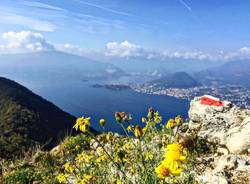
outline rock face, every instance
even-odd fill
[[[226,147],[230,153],[240,154],[245,153],[250,149],[250,110],[245,109],[241,109],[230,102],[226,101],[223,101],[223,106],[204,105],[200,103],[200,98],[198,97],[191,101],[189,113],[190,122],[189,125],[189,129],[192,131],[197,132],[197,135],[205,139],[209,142]]]
[[[206,158],[203,158],[203,160],[201,160],[201,164],[205,159],[206,163],[205,168],[203,172],[199,174],[197,178],[199,181],[199,183],[212,184],[249,184],[250,182],[250,157],[245,155],[224,155],[220,156],[214,156]]]
[[[201,104],[201,97],[197,97],[191,101],[189,113],[190,122],[189,123],[189,129],[192,134],[204,139],[211,145],[216,145],[216,148],[213,152],[198,158],[197,171],[197,178],[200,183],[213,184],[250,184],[250,110],[240,108],[227,101],[222,101],[222,106],[205,105]]]

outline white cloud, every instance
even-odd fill
[[[15,53],[32,52],[39,51],[54,50],[54,46],[47,41],[43,36],[43,35],[39,33],[35,33],[30,31],[25,31],[15,32],[9,31],[11,32],[6,32],[2,34],[2,38],[5,42],[5,44],[0,46],[0,52],[3,53]]]
[[[55,46],[56,50],[72,54],[83,56],[85,56],[95,51],[93,50],[88,49],[78,46],[79,45],[74,45],[67,43],[65,44],[56,44]]]
[[[248,55],[250,55],[250,47],[243,47],[239,50],[240,52],[240,53]]]
[[[143,49],[138,45],[131,43],[127,41],[124,41],[120,43],[116,42],[110,42],[106,44],[106,48],[107,52],[105,53],[107,56],[124,57],[126,58],[131,57],[142,56],[143,54]]]
[[[190,59],[207,60],[216,60],[217,58],[211,54],[205,53],[201,51],[175,51],[173,52],[165,51],[162,54],[164,59],[165,58],[177,58]]]
[[[106,44],[106,50],[105,55],[110,56],[124,58],[135,57],[139,57],[137,56],[143,57],[146,59],[158,59],[165,60],[173,58],[180,59],[185,59],[206,60],[223,60],[225,61],[237,59],[250,59],[250,47],[243,47],[235,51],[229,51],[225,52],[225,51],[206,52],[197,50],[183,51],[169,51],[167,50],[162,52],[160,51],[154,51],[146,49],[136,44],[126,41],[124,41],[120,43],[116,42],[110,42]]]
[[[211,53],[207,53],[200,51],[180,51],[172,52],[166,51],[161,54],[165,57],[173,58],[177,58],[191,59],[206,60],[220,60],[227,61],[241,59],[250,59],[250,47],[243,47],[239,49],[234,51],[230,51],[224,52],[226,51],[220,51]]]
[[[229,51],[227,52],[221,51],[214,56],[217,60],[224,60],[228,61],[229,60],[246,59],[250,59],[250,47],[243,47],[239,49],[234,51]]]
[[[67,43],[65,44],[58,44],[56,48],[61,51],[65,51],[71,53],[77,52],[81,53],[84,52],[84,49],[78,46]]]
[[[128,58],[139,57],[147,59],[154,59],[167,60],[173,58],[185,59],[206,60],[222,60],[226,61],[240,59],[250,59],[250,47],[245,46],[235,51],[228,52],[222,51],[208,53],[201,51],[155,51],[149,50],[144,48],[139,45],[132,43],[128,41],[118,42],[107,42],[105,50],[97,50],[84,48],[80,46],[68,43],[64,44],[59,44],[51,43],[45,39],[45,37],[40,33],[29,31],[24,31],[16,32],[10,31],[2,34],[2,38],[3,42],[0,45],[0,53],[20,53],[31,52],[46,51],[55,50],[78,55],[82,56],[86,56],[92,58],[104,58],[105,56],[117,58]]]
[[[124,41],[120,43],[116,42],[110,42],[106,44],[106,50],[105,55],[110,56],[124,58],[135,57],[139,57],[137,56],[143,57],[146,59],[159,59],[163,60],[171,58],[195,59],[202,60],[210,60],[223,59],[221,55],[217,54],[212,55],[214,54],[207,53],[200,51],[167,51],[167,50],[162,52],[160,51],[155,51],[146,49],[136,44],[126,41]]]

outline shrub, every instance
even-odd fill
[[[111,132],[104,132],[106,123],[103,118],[99,123],[103,128],[103,132],[98,135],[94,135],[90,129],[91,119],[82,117],[77,119],[74,128],[80,131],[80,135],[67,137],[60,145],[50,152],[37,151],[29,158],[17,159],[14,163],[4,163],[2,182],[0,178],[0,183],[7,184],[17,183],[22,184],[28,184],[36,181],[44,184],[69,183],[83,184],[106,183],[136,183],[134,184],[147,183],[151,184],[160,183],[193,184],[195,180],[193,170],[193,163],[195,156],[182,141],[183,130],[186,130],[183,119],[179,116],[163,124],[162,119],[159,113],[151,108],[149,108],[147,117],[142,117],[142,125],[132,125],[132,116],[124,112],[119,112],[115,113],[116,122],[124,131],[124,135],[115,134]]]
[[[86,149],[82,150],[73,158],[66,160],[62,168],[64,171],[57,175],[58,182],[65,183],[73,182],[78,184],[83,183],[160,183],[164,182],[171,183],[194,183],[194,176],[189,168],[187,171],[187,165],[190,169],[190,165],[187,164],[189,156],[187,149],[179,143],[180,138],[179,129],[184,123],[182,118],[178,115],[175,119],[171,119],[166,123],[162,124],[162,118],[159,113],[150,108],[147,117],[143,117],[142,122],[146,125],[142,127],[139,125],[134,126],[130,123],[132,119],[130,115],[124,112],[116,112],[115,117],[116,121],[124,131],[125,136],[117,136],[110,132],[106,133],[104,132],[98,136],[93,135],[89,129],[91,122],[90,118],[79,117],[77,120],[74,128],[82,132],[83,136],[69,141],[67,150],[75,150],[75,146],[80,144],[83,140]],[[100,126],[105,126],[104,120],[100,119]],[[85,144],[89,142],[89,147]],[[156,128],[160,126],[162,128]]]

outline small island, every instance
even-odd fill
[[[132,88],[128,85],[118,84],[93,84],[95,85],[91,85],[91,87],[96,88],[103,88],[115,91],[121,91],[130,89]]]

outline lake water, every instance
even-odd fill
[[[128,83],[132,80],[136,79],[124,79],[124,78],[113,80],[108,80],[80,81],[71,81],[66,79],[62,80],[54,80],[52,79],[44,81],[44,80],[21,79],[20,78],[15,80],[27,87],[37,94],[50,101],[64,110],[78,117],[81,116],[90,116],[92,121],[92,125],[95,129],[100,131],[102,129],[99,125],[99,119],[102,118],[106,119],[106,130],[114,131],[122,134],[122,131],[114,119],[114,113],[117,111],[124,111],[132,114],[134,124],[140,123],[142,116],[146,116],[148,107],[152,107],[160,112],[164,121],[177,115],[181,115],[186,118],[188,109],[189,102],[185,100],[182,100],[167,96],[159,96],[143,94],[128,90],[115,91],[108,89],[91,87],[91,85],[96,84],[116,83],[123,84]]]

